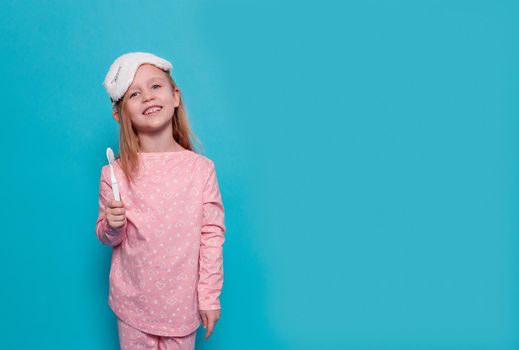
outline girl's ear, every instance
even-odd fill
[[[112,114],[113,118],[119,123],[120,123],[119,114],[118,110],[115,108],[114,107]]]
[[[174,90],[174,94],[173,94],[175,106],[173,107],[178,107],[180,102],[180,97],[179,97],[180,95],[178,87],[175,87]]]

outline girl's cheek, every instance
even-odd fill
[[[138,107],[136,103],[133,103],[128,105],[129,109],[128,107],[129,112],[131,112],[133,114],[137,114],[138,108]]]

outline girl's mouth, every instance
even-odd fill
[[[162,109],[162,107],[158,106],[153,106],[151,107],[146,109],[143,113],[145,116],[152,116],[158,114]]]

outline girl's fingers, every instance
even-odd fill
[[[215,320],[211,319],[209,319],[208,324],[207,331],[205,336],[206,340],[212,333],[215,325]]]
[[[107,215],[106,219],[113,224],[119,224],[123,225],[126,220],[124,217],[108,216]]]
[[[113,209],[108,209],[109,214],[116,215],[120,215],[125,213],[125,208],[115,208]]]
[[[125,221],[124,219],[120,220],[108,219],[108,223],[111,227],[116,228],[122,227],[124,225]]]
[[[123,215],[110,215],[109,218],[114,221],[124,221],[125,217],[124,213]]]
[[[121,201],[110,200],[108,203],[108,206],[112,208],[120,208],[124,207],[124,203]]]

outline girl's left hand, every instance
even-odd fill
[[[211,334],[213,330],[216,323],[220,317],[220,309],[216,309],[218,310],[200,310],[200,314],[204,325],[204,328],[208,328],[206,333],[205,338],[206,340]]]

